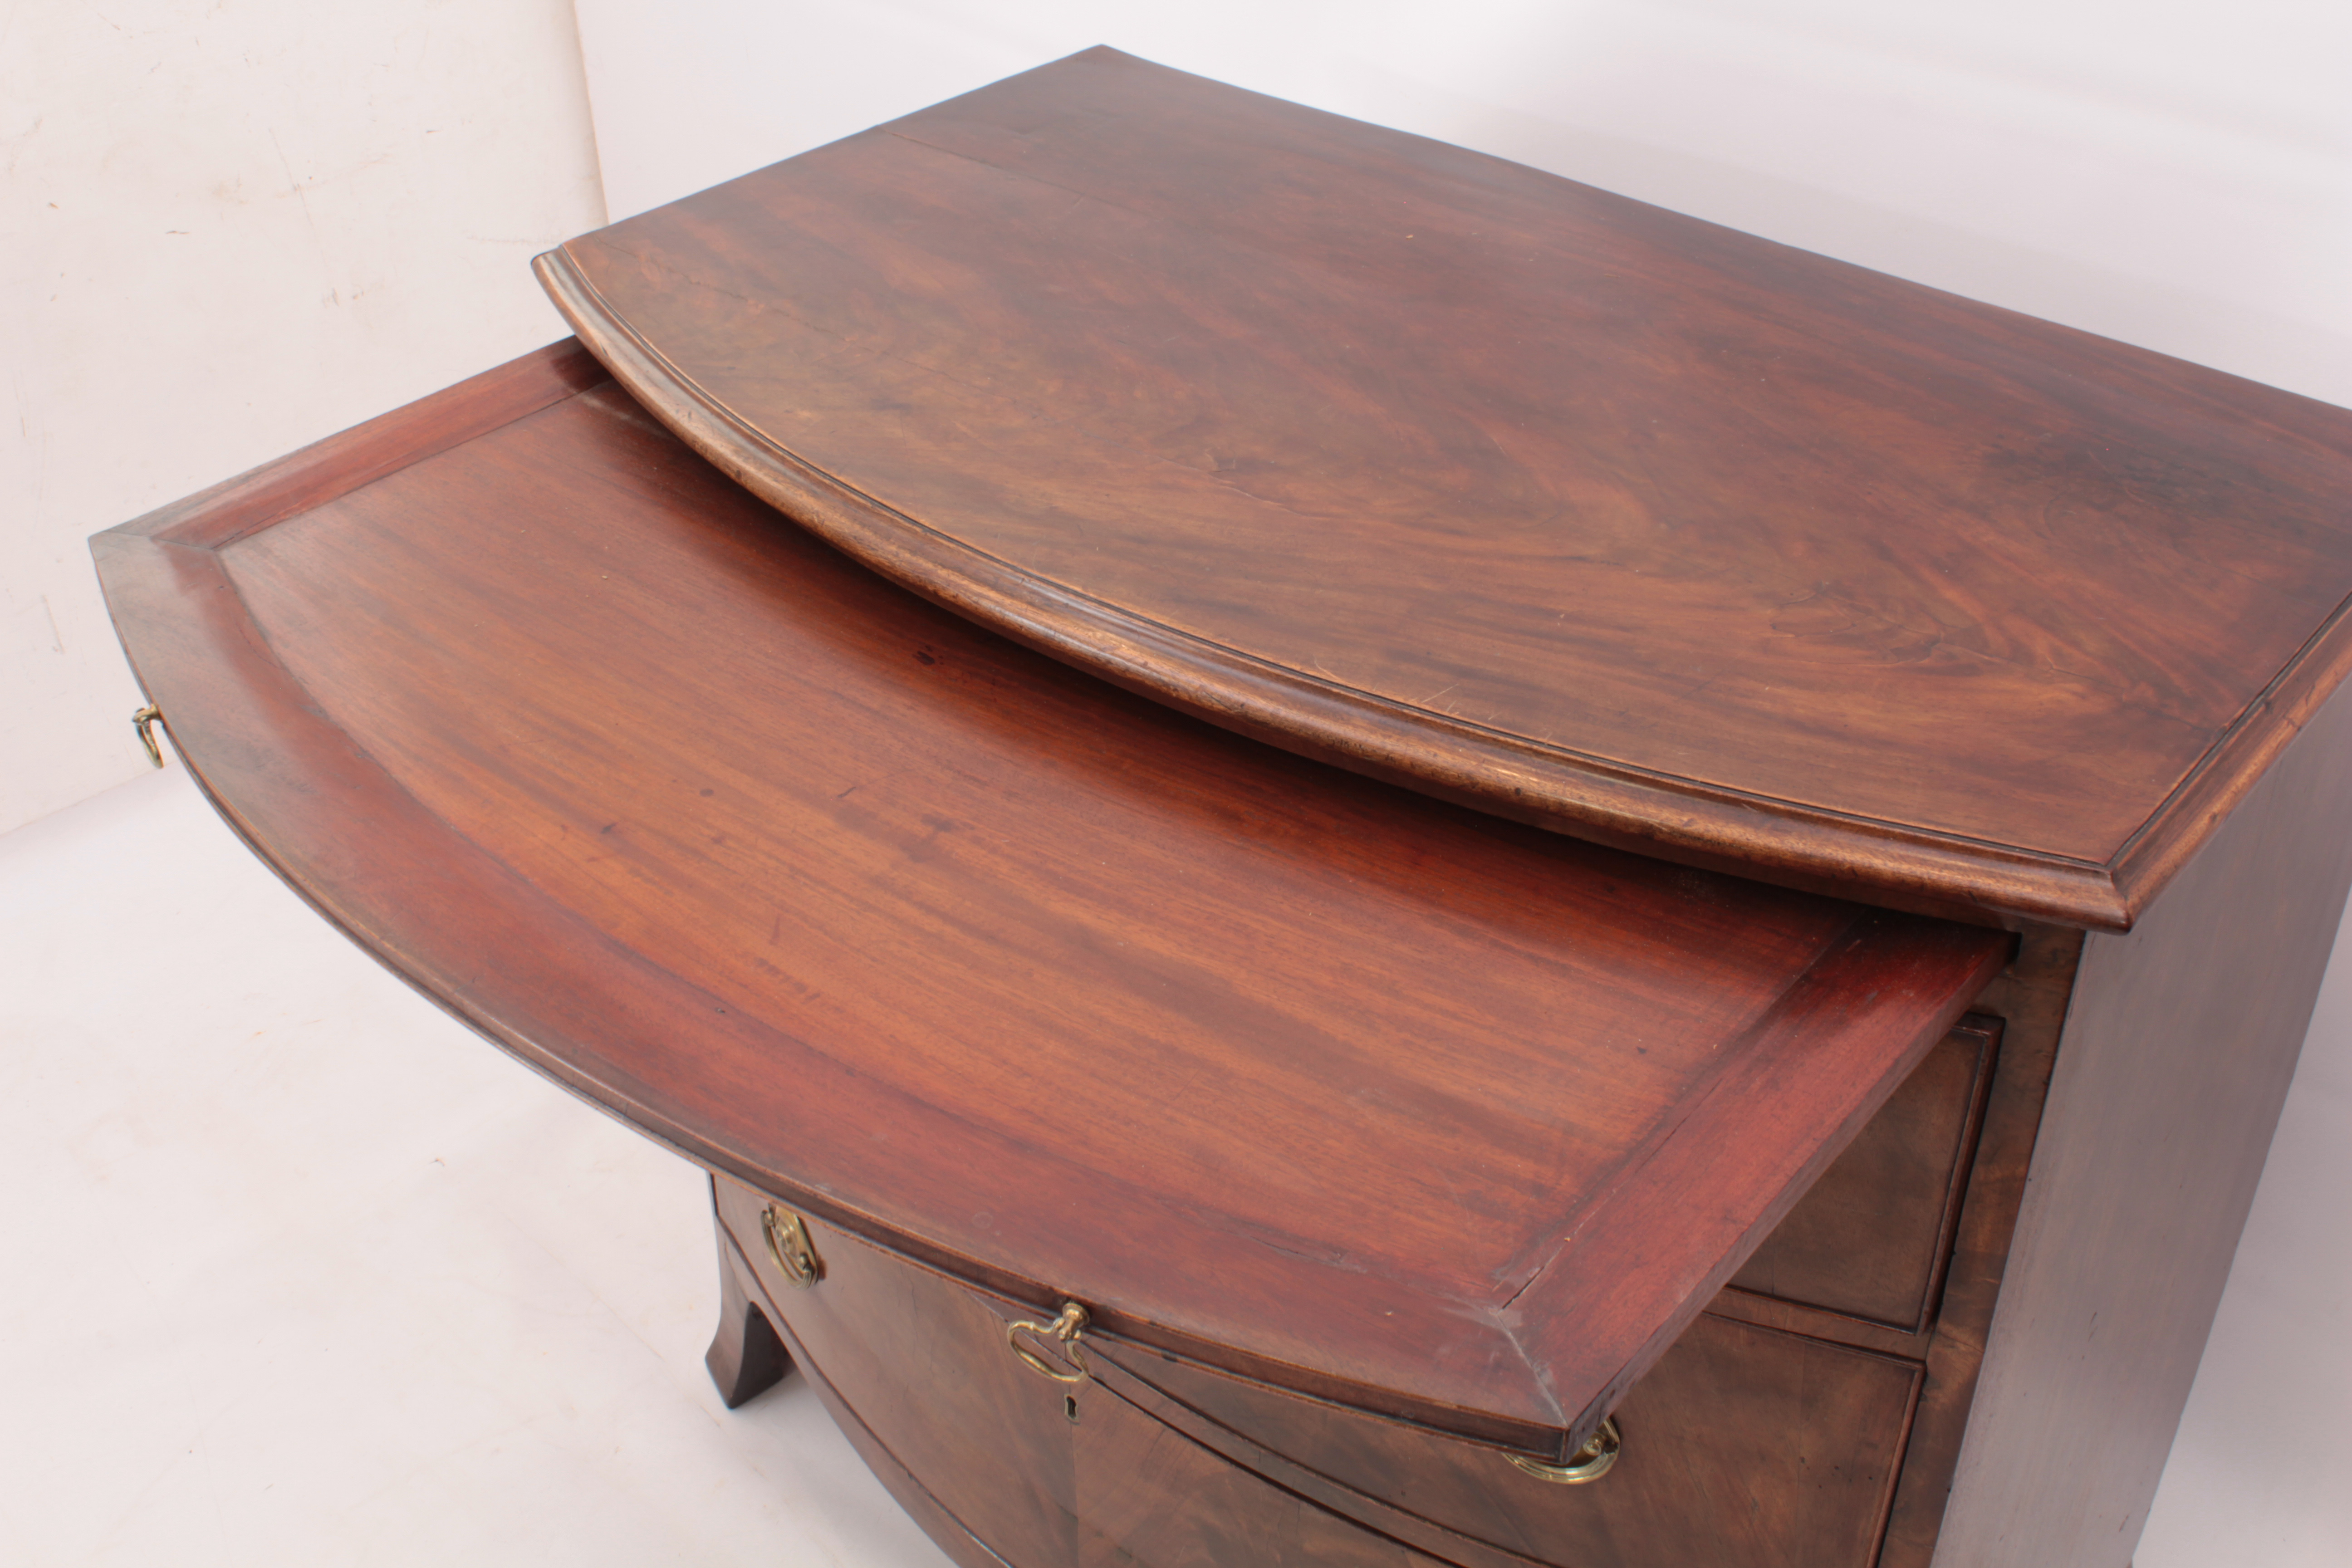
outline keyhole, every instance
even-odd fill
[[[1078,1404],[1075,1395],[1065,1394],[1063,1402],[1065,1417],[1073,1424],[1079,1420]]]

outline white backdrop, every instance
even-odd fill
[[[103,5],[16,0],[0,7],[0,832],[78,801],[148,766],[127,721],[139,701],[96,587],[86,536],[563,334],[527,270],[530,255],[602,221],[603,209],[568,0],[127,0]]]

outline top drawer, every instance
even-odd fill
[[[1254,744],[983,633],[787,528],[560,353],[527,361],[101,541],[109,601],[175,742],[247,838],[307,897],[458,1015],[693,1157],[1031,1301],[1083,1300],[1105,1330],[1293,1390],[1535,1454],[1579,1445],[2005,963],[2011,938],[1671,866],[1466,811]]]

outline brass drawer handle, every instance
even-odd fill
[[[1062,1384],[1087,1383],[1091,1373],[1077,1343],[1089,1320],[1085,1307],[1075,1301],[1066,1301],[1053,1324],[1026,1321],[1007,1324],[1007,1342],[1016,1357],[1033,1371]],[[1071,1371],[1040,1354],[1029,1341],[1050,1345]]]
[[[1553,1465],[1515,1454],[1506,1456],[1511,1463],[1526,1473],[1548,1482],[1564,1485],[1580,1485],[1597,1481],[1612,1468],[1619,1458],[1622,1442],[1621,1430],[1612,1416],[1605,1418],[1597,1433],[1562,1465]]]
[[[771,1205],[762,1211],[761,1226],[769,1256],[790,1284],[798,1289],[812,1289],[824,1275],[824,1266],[801,1215]]]
[[[154,727],[161,722],[163,717],[159,707],[151,703],[141,707],[132,716],[131,721],[137,734],[154,767],[159,769],[164,767],[164,759],[153,732]]]

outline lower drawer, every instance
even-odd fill
[[[817,1284],[796,1289],[767,1251],[761,1195],[723,1177],[715,1184],[720,1223],[753,1289],[794,1352],[960,1528],[1014,1568],[1097,1563],[1225,1568],[1462,1563],[1489,1568],[1513,1558],[1587,1568],[1866,1568],[1874,1557],[1919,1383],[1917,1364],[1714,1316],[1702,1316],[1619,1406],[1623,1452],[1612,1473],[1590,1486],[1560,1487],[1525,1474],[1496,1451],[1423,1428],[1295,1396],[1121,1342],[1089,1339],[1087,1351],[1102,1378],[1070,1385],[1049,1381],[1014,1359],[1004,1331],[1021,1310],[820,1222],[804,1222],[823,1268]]]
[[[723,1178],[716,1184],[720,1226],[752,1278],[752,1300],[769,1313],[803,1372],[824,1380],[876,1443],[929,1495],[916,1513],[960,1562],[1002,1560],[1016,1568],[1443,1568],[1437,1560],[1277,1487],[1143,1412],[1100,1384],[1058,1384],[1027,1369],[1012,1354],[1004,1329],[1016,1310],[824,1224],[804,1221],[823,1271],[814,1286],[796,1289],[768,1254],[761,1225],[764,1198]],[[971,1539],[950,1539],[948,1522]]]
[[[1523,1473],[1499,1453],[1427,1429],[1301,1398],[1128,1344],[1102,1354],[1200,1417],[1189,1429],[1241,1458],[1265,1449],[1297,1467],[1267,1466],[1279,1479],[1333,1508],[1381,1521],[1394,1509],[1537,1562],[1575,1568],[1866,1568],[1874,1562],[1921,1378],[1918,1363],[1704,1314],[1627,1395],[1616,1412],[1623,1443],[1616,1467],[1590,1485],[1559,1486]]]

